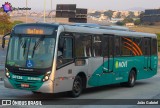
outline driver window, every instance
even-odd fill
[[[58,55],[57,53],[58,58],[57,59],[57,63],[58,67],[62,66],[73,61],[73,38],[71,37],[63,37],[61,38],[60,39],[58,49]]]

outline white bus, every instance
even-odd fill
[[[125,28],[109,26],[103,27],[100,26],[96,27],[91,26],[87,27],[83,27],[78,25],[52,24],[36,23],[34,24],[24,24],[16,25],[12,30],[10,34],[10,39],[9,41],[5,67],[5,74],[4,83],[5,87],[10,88],[26,90],[32,91],[34,93],[40,92],[45,93],[53,93],[64,92],[68,91],[73,97],[77,97],[81,94],[82,90],[86,88],[107,85],[111,84],[120,83],[129,87],[133,87],[135,85],[135,81],[138,80],[153,77],[157,72],[158,57],[157,54],[157,36],[154,34],[135,32]],[[3,43],[2,47],[4,48],[5,42],[5,38],[8,34],[3,37]]]

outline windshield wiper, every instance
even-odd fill
[[[26,50],[26,39],[22,47],[23,49],[24,47],[23,56],[24,57]]]
[[[35,50],[36,50],[40,43],[44,40],[45,36],[43,36],[36,42],[35,43],[35,44],[33,48],[32,57],[33,58]]]
[[[23,54],[24,57],[26,50],[26,41],[25,39],[23,43],[22,38],[23,37],[19,37],[19,40],[21,47],[24,49]]]

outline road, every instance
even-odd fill
[[[152,99],[152,98],[156,99],[160,99],[160,73],[152,78],[143,80],[140,80],[136,82],[136,86],[132,88],[122,87],[119,85],[112,85],[100,87],[94,88],[86,89],[80,97],[77,98],[80,99]],[[28,91],[11,89],[5,88],[3,85],[3,81],[0,81],[0,99],[37,99],[55,99],[59,98],[60,99],[69,98],[67,95],[67,93],[51,94],[33,94],[32,92]]]
[[[122,87],[119,85],[112,85],[100,87],[94,88],[86,89],[80,97],[76,98],[77,99],[160,99],[160,71],[157,75],[149,79],[141,80],[136,82],[136,86],[132,88]],[[2,81],[0,81],[0,99],[41,99],[45,100],[54,99],[62,99],[71,98],[69,97],[68,97],[67,93],[51,94],[33,94],[32,92],[28,91],[18,90],[5,88]],[[127,104],[126,108],[137,108],[137,106],[128,106]],[[97,101],[96,100],[97,104],[102,102],[101,101],[101,100]],[[56,102],[58,101],[50,100],[52,103]],[[160,107],[160,106],[156,105],[152,108],[156,107]],[[66,102],[66,105],[68,101],[64,101],[64,105]],[[78,104],[73,102],[70,103],[72,104]],[[82,107],[82,106],[76,106],[78,107]],[[60,101],[60,100],[58,102],[62,103]],[[83,107],[87,107],[88,106],[84,106]],[[93,100],[94,104],[96,104],[95,103]],[[93,102],[91,101],[90,101],[91,103]],[[111,107],[113,107],[112,105]],[[149,107],[148,105],[147,107]],[[122,108],[124,108],[123,106]]]
[[[7,49],[6,48],[4,49],[1,48],[1,43],[0,46],[0,82],[2,77],[3,79],[4,75],[4,67],[6,54]]]
[[[136,86],[134,88],[130,88],[122,87],[119,85],[112,85],[94,88],[86,89],[80,97],[76,98],[77,99],[160,99],[160,70],[159,68],[159,73],[155,76],[149,79],[141,80],[136,82]],[[53,103],[58,103],[56,102],[62,103],[61,100],[57,101],[54,101],[53,99],[62,99],[71,98],[69,97],[68,97],[67,93],[51,94],[33,94],[32,92],[28,91],[18,90],[5,88],[4,85],[3,81],[0,81],[0,99],[40,99],[47,100],[52,99],[52,100],[49,100]],[[0,60],[0,77],[3,77],[4,63],[5,59],[6,49],[2,50],[0,47],[0,55],[1,53]],[[77,108],[82,107],[86,108],[90,107],[94,107],[96,108],[98,107],[94,105],[90,106],[82,105],[84,106],[74,105],[74,104],[78,104],[74,101],[69,103],[73,104],[72,106],[67,106],[65,105],[65,108],[70,108],[75,107]],[[117,107],[126,108],[138,108],[140,107],[136,105],[127,105],[123,106],[109,106],[115,108]],[[93,101],[95,100],[90,100],[90,103],[97,104],[104,102],[102,101],[104,100]],[[68,104],[68,100],[64,101],[63,102],[64,105],[65,103]],[[59,108],[64,107],[64,106],[56,106],[55,104],[55,107]],[[154,108],[154,107],[159,108],[160,106],[158,106],[156,105],[151,107]],[[150,108],[151,106],[145,106],[145,108]],[[44,106],[46,107],[50,107],[52,108],[54,106]],[[101,107],[107,107],[102,105],[101,105]],[[39,107],[39,108],[44,107],[40,106]],[[139,108],[143,108],[143,106],[142,106]],[[6,108],[8,108],[7,105]],[[25,106],[24,106],[25,108],[27,107]]]

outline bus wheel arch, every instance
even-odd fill
[[[134,66],[131,70],[134,70],[135,74],[135,79],[136,77],[135,81],[137,78],[137,70]],[[130,72],[131,72],[131,71],[130,70]]]
[[[128,76],[128,80],[129,81],[125,82],[119,84],[126,87],[134,87],[136,81],[137,75],[137,70],[134,66],[129,72]]]
[[[81,77],[82,81],[82,84],[84,90],[86,88],[87,80],[86,74],[84,72],[80,72],[76,75],[80,77]]]

